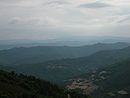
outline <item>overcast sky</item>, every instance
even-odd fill
[[[74,36],[123,36],[130,37],[130,0],[0,0],[0,39],[49,39]]]

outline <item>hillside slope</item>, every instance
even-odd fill
[[[95,83],[100,86],[99,87],[99,88],[97,92],[95,92],[96,94],[100,92],[100,93],[104,94],[102,95],[98,94],[100,95],[99,98],[103,98],[107,96],[109,96],[111,98],[111,97],[114,98],[112,97],[118,98],[116,97],[121,98],[130,98],[130,59],[127,60],[119,63],[114,64],[109,67],[102,69],[105,70],[107,72],[104,77],[105,77],[107,78],[98,82]],[[103,74],[102,75],[103,77]]]
[[[37,76],[46,78],[47,80],[60,81],[66,80],[68,78],[81,74],[85,73],[89,71],[101,68],[105,66],[113,64],[118,62],[121,61],[126,60],[124,59],[130,58],[130,47],[127,47],[127,48],[116,50],[101,51],[94,54],[90,56],[86,57],[79,58],[75,59],[67,59],[51,61],[46,62],[38,64],[34,64],[26,65],[15,66],[16,70],[27,74],[32,74]]]
[[[76,98],[74,97],[83,98],[87,98],[87,96],[85,95],[78,94],[74,92],[70,92],[63,90],[65,89],[60,88],[57,86],[46,81],[38,79],[32,76],[26,76],[22,74],[19,74],[19,75],[13,72],[7,72],[0,70],[0,98],[68,98],[68,93],[70,97],[71,95],[71,98]]]
[[[96,98],[130,98],[130,76],[129,78],[130,74],[130,59],[127,60],[113,64],[105,67],[94,72],[91,72],[84,74],[74,77],[73,76],[74,81],[77,81],[79,79],[84,81],[88,81],[88,83],[92,83],[94,84],[90,86],[90,88],[95,85],[96,85],[97,89],[95,89],[92,93],[93,97]],[[83,82],[77,82],[81,85],[78,86],[85,85],[83,86],[87,85]],[[71,87],[73,86],[70,82],[69,86]],[[87,87],[86,90],[88,89]]]
[[[123,43],[107,44],[100,44],[101,43],[97,44],[91,45],[79,47],[60,46],[42,46],[23,48],[25,47],[16,48],[5,50],[1,50],[0,53],[0,64],[3,65],[11,65],[9,66],[24,64],[33,64],[42,62],[50,60],[54,60],[68,58],[75,58],[79,57],[88,56],[99,51],[104,50],[120,49],[124,48],[128,46],[130,46],[130,44],[128,43]]]

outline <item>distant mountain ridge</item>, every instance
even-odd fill
[[[76,58],[80,57],[89,56],[99,51],[106,50],[120,49],[130,46],[130,43],[123,43],[119,42],[121,43],[108,44],[104,44],[100,43],[92,45],[83,46],[79,47],[60,46],[42,46],[23,48],[25,47],[14,48],[6,50],[1,50],[0,53],[0,64],[3,65],[11,65],[9,66],[13,65],[28,64],[33,64],[42,62],[51,60],[55,60],[69,58]]]
[[[46,79],[47,80],[53,83],[57,83],[59,85],[65,86],[66,84],[70,84],[70,88],[72,87],[73,88],[76,84],[76,87],[81,86],[81,87],[83,91],[84,87],[88,95],[89,90],[94,97],[95,98],[129,98],[130,96],[130,77],[129,79],[130,73],[130,43],[126,43],[118,42],[120,43],[108,44],[99,43],[97,44],[78,47],[60,46],[44,46],[30,47],[26,48],[24,47],[14,48],[0,51],[0,98],[2,96],[1,95],[5,97],[5,91],[7,94],[5,98],[9,98],[11,97],[7,97],[7,95],[12,96],[10,92],[15,95],[18,96],[17,92],[23,94],[20,96],[27,96],[32,98],[38,96],[37,98],[40,98],[44,96],[45,98],[61,98],[66,98],[66,93],[61,89],[51,84],[45,83],[44,83]],[[32,78],[22,75],[20,76],[14,73],[15,72],[10,73],[2,71],[1,70],[10,71],[15,71],[18,73],[22,73],[28,75],[32,75],[37,77],[45,80],[41,80],[38,80],[40,82],[37,84],[37,78],[36,80],[34,76],[32,82]],[[47,90],[48,87],[42,88],[40,87],[44,87],[43,83],[52,87],[51,92],[53,93],[49,93],[53,96],[47,95],[46,97],[44,95],[44,94],[48,94],[47,92],[42,90]],[[80,94],[78,98],[86,98],[86,96],[80,96]],[[81,92],[78,88],[78,92],[83,93],[85,92]],[[74,94],[74,98],[78,95]],[[72,86],[71,84],[72,81]]]
[[[130,58],[130,46],[128,47],[123,49],[111,50],[107,50],[98,52],[90,56],[84,57],[73,59],[67,59],[59,60],[49,61],[41,63],[35,64],[28,64],[17,66],[15,66],[16,69],[21,72],[28,74],[32,74],[37,76],[46,78],[47,80],[60,81],[66,80],[67,78],[75,76],[81,74],[97,69],[113,64],[127,59]]]

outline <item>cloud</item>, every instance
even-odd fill
[[[122,36],[125,32],[130,32],[130,20],[129,16],[130,11],[129,8],[130,4],[130,0],[0,0],[0,22],[1,20],[0,27],[0,39],[5,37],[8,36],[8,39],[11,35],[13,40],[13,38],[19,38],[22,33],[21,38],[25,38],[30,37],[35,39],[37,35],[37,40],[39,36],[39,34],[42,40],[42,36],[45,38],[44,36],[54,37],[59,37],[73,35],[77,34],[78,35],[110,35],[112,36],[118,34]],[[116,33],[119,32],[121,33]]]
[[[24,17],[25,18],[21,17],[14,17],[9,21],[9,25],[19,26],[17,25],[21,26],[19,25],[23,26],[21,25],[28,26],[35,26],[33,27],[38,26],[50,27],[50,28],[59,26],[60,25],[61,25],[60,21],[51,17],[43,17],[45,18],[41,17],[30,17],[32,18]]]
[[[127,24],[126,23],[130,24],[130,15],[126,15],[128,16],[121,17],[123,18],[119,20],[119,21],[117,22],[122,24],[123,23]]]
[[[94,3],[81,4],[80,7],[85,8],[95,8],[93,9],[98,8],[110,7],[113,6],[105,3],[96,2],[92,2]]]
[[[68,4],[70,3],[66,1],[54,0],[53,1],[49,1],[45,3],[49,5],[53,4],[60,5]]]
[[[23,0],[0,0],[0,2],[7,2],[5,3],[10,2],[18,2]]]

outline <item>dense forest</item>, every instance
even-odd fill
[[[8,72],[0,70],[0,98],[68,98],[70,96],[72,98],[89,98],[85,95],[83,95],[75,92],[71,92],[57,86],[53,84],[52,84],[49,82],[36,78],[33,76],[29,76],[21,74],[17,74],[14,72]]]
[[[19,65],[18,59],[14,59],[17,58],[19,55],[15,55],[15,54],[20,54],[26,55],[27,52],[29,51],[30,53],[29,54],[31,54],[32,51],[30,51],[28,50],[28,51],[26,51],[26,48],[25,51],[21,51],[21,53],[20,53],[20,51],[22,48],[14,48],[14,49],[0,51],[1,54],[0,54],[3,59],[1,59],[0,63],[1,65],[0,66],[1,71],[0,71],[0,98],[90,98],[90,95],[92,98],[129,98],[130,97],[129,92],[130,92],[130,79],[129,76],[130,76],[130,68],[129,65],[130,65],[130,46],[129,47],[121,48],[122,49],[102,50],[95,53],[89,56],[78,57],[78,58],[64,58],[64,59],[57,60],[57,59],[37,63],[36,64],[33,62],[34,64],[21,64]],[[13,63],[10,65],[2,65],[3,63],[2,62],[7,62],[9,58],[9,62],[12,62],[12,61],[18,64],[18,65],[13,65]],[[31,57],[31,55],[29,55],[30,56],[27,60],[28,61],[31,62],[33,60],[30,58]],[[101,47],[103,45],[107,46],[108,44],[101,44],[97,46],[100,46]],[[25,60],[24,59],[21,59],[20,63]],[[42,55],[41,55],[41,60],[44,59],[44,57],[42,58]],[[90,51],[86,50],[86,53]],[[42,51],[44,54],[46,51]],[[41,48],[37,47],[38,50]],[[40,50],[38,55],[40,54]],[[29,47],[28,49],[30,49]],[[71,52],[70,50],[69,52]],[[20,55],[22,57],[22,55]],[[7,58],[6,60],[5,58]],[[47,81],[49,81],[48,83]],[[34,56],[35,56],[35,53]]]
[[[122,61],[114,64],[103,67],[102,68],[97,70],[94,72],[89,72],[72,78],[76,79],[80,79],[79,78],[85,81],[89,81],[90,84],[92,81],[94,86],[95,84],[98,88],[99,89],[95,89],[92,93],[92,96],[95,98],[130,98],[130,93],[129,95],[130,89],[130,76],[129,78],[130,74],[130,59],[129,59]],[[84,83],[80,82],[80,85],[85,85]]]

